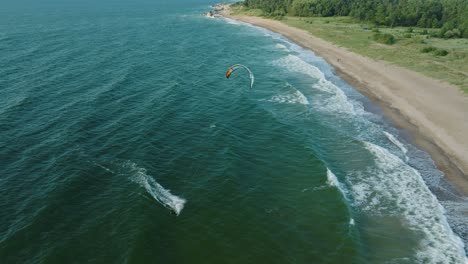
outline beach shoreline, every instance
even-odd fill
[[[381,61],[377,61],[352,52],[321,39],[304,30],[289,26],[279,21],[252,16],[230,15],[228,7],[224,6],[219,14],[225,17],[261,27],[280,34],[297,44],[316,53],[334,67],[338,75],[375,103],[380,106],[386,116],[397,128],[408,132],[410,142],[430,154],[436,165],[445,175],[446,179],[464,196],[468,196],[468,133],[462,133],[468,129],[468,99],[457,87],[425,76],[407,69]]]

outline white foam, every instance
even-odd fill
[[[327,167],[327,184],[330,186],[335,187],[339,187],[339,182],[336,176],[337,175],[334,175]]]
[[[297,89],[293,86],[290,83],[286,82],[286,86],[290,89],[289,90],[286,94],[282,94],[276,95],[265,101],[280,103],[295,104],[310,105],[309,101],[304,94]]]
[[[355,112],[354,107],[343,91],[331,82],[327,80],[323,72],[317,67],[304,61],[297,56],[290,54],[272,63],[276,66],[284,68],[288,70],[288,71],[301,73],[310,76],[318,82],[312,86],[313,88],[329,94],[328,98],[320,101],[321,105],[318,106],[323,108],[323,109],[331,112],[348,113],[354,114]]]
[[[274,45],[276,46],[275,47],[284,51],[290,51],[285,45],[278,43]]]
[[[408,161],[409,159],[406,155],[408,151],[408,150],[403,144],[403,143],[398,140],[391,134],[385,131],[383,131],[383,132],[388,139],[401,150],[405,157],[405,161]]]
[[[93,161],[93,165],[94,164],[99,167],[111,173],[115,174],[115,172],[108,168],[98,163]]]
[[[348,200],[348,197],[346,189],[344,187],[339,181],[335,174],[328,168],[327,169],[327,182],[326,182],[328,186],[333,187],[338,189],[345,200]]]
[[[468,212],[468,197],[460,197],[455,200],[449,200],[441,201],[441,203],[446,211],[447,211],[450,224],[453,228],[456,233],[464,240],[465,244],[465,250],[468,249],[468,228],[467,224]]]
[[[375,166],[369,166],[364,172],[356,172],[348,178],[350,185],[350,191],[356,206],[370,214],[403,217],[403,222],[410,229],[419,233],[424,234],[415,256],[419,263],[462,263],[466,261],[465,253],[461,239],[453,233],[444,214],[444,210],[436,198],[429,190],[418,172],[387,150],[371,143],[365,142],[365,146],[373,155],[375,159]]]
[[[269,101],[273,102],[284,103],[293,104],[297,104],[308,105],[309,103],[308,99],[299,91],[297,89],[296,91],[290,94],[282,95],[276,95],[272,97]]]
[[[320,186],[316,187],[306,188],[302,189],[301,193],[302,191],[303,193],[309,191],[316,191],[321,190],[327,188],[327,186]]]
[[[237,25],[241,25],[244,23],[239,22],[239,21],[224,17],[224,19],[228,24]]]
[[[178,216],[184,207],[186,200],[180,197],[171,194],[170,190],[166,189],[158,183],[150,176],[146,174],[146,169],[140,168],[135,164],[131,162],[129,162],[124,165],[132,171],[131,180],[139,184],[158,202],[167,208],[171,210]]]
[[[315,66],[308,63],[302,60],[297,56],[290,54],[273,62],[274,65],[285,68],[292,72],[296,72],[303,73],[312,77],[318,80],[326,81],[324,73],[319,69]],[[332,90],[327,88],[328,87],[323,87],[323,90],[327,92],[333,92]]]

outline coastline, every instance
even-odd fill
[[[340,76],[368,98],[381,107],[386,117],[390,119],[396,127],[409,132],[411,142],[431,155],[438,168],[444,173],[446,178],[459,192],[468,197],[468,142],[468,99],[458,88],[452,85],[435,80],[407,69],[380,61],[376,61],[358,54],[354,53],[314,36],[306,31],[289,26],[279,21],[251,16],[232,16],[226,8],[220,14],[225,17],[258,26],[280,34],[301,46],[312,51],[332,65]]]

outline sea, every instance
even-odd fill
[[[229,19],[204,17],[202,13],[211,10],[215,0],[42,0],[3,0],[0,12],[0,263],[430,263],[467,263],[468,221],[468,200],[449,183],[428,154],[411,144],[411,135],[397,128],[383,114],[382,110],[341,78],[325,60],[276,33]],[[239,68],[226,80],[225,72],[232,64],[244,64],[254,73],[255,83],[251,89],[248,71]]]

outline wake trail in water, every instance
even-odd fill
[[[115,174],[115,172],[108,168],[100,164],[93,161],[93,164],[109,172],[113,174]]]
[[[154,180],[153,178],[146,174],[146,169],[140,168],[134,163],[130,162],[126,162],[123,167],[130,170],[131,180],[136,183],[137,183],[147,191],[154,199],[165,207],[169,209],[178,216],[184,207],[186,200],[177,196],[173,195],[170,190],[166,189]],[[106,171],[116,175],[116,172],[94,161],[92,163]]]
[[[158,183],[150,176],[146,174],[146,169],[138,167],[135,163],[128,162],[123,165],[131,171],[131,180],[136,183],[137,183],[146,190],[148,194],[152,196],[155,200],[165,207],[169,209],[177,215],[179,215],[183,209],[186,202],[186,200],[171,193],[170,190],[166,189]]]

